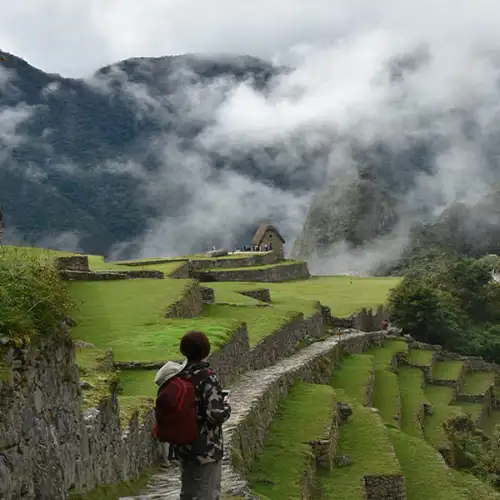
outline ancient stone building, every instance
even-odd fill
[[[284,247],[285,241],[284,239],[275,227],[266,223],[261,223],[253,238],[252,243],[253,245],[257,245],[262,247],[265,245],[272,245],[272,250],[277,254],[279,258],[284,258]]]

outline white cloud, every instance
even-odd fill
[[[500,130],[499,60],[500,38],[497,22],[500,6],[495,0],[395,1],[281,0],[245,2],[186,0],[131,0],[85,1],[27,0],[3,6],[0,21],[0,47],[23,57],[36,66],[68,76],[88,76],[101,65],[134,56],[158,56],[189,52],[249,54],[296,66],[293,72],[276,80],[266,96],[256,92],[248,81],[237,85],[225,79],[207,86],[193,81],[173,96],[152,95],[147,86],[123,80],[124,75],[114,72],[114,78],[122,79],[139,120],[146,115],[154,115],[163,125],[169,122],[172,102],[181,114],[210,124],[200,136],[193,151],[182,151],[178,135],[158,133],[150,142],[148,151],[162,161],[177,166],[151,177],[133,162],[110,161],[106,168],[128,172],[145,183],[145,195],[166,206],[169,202],[162,193],[190,198],[190,208],[183,219],[162,218],[152,228],[144,248],[150,254],[168,246],[169,251],[183,252],[190,241],[213,237],[225,243],[230,233],[246,223],[274,214],[290,236],[299,227],[310,192],[299,197],[230,172],[215,175],[212,152],[230,159],[248,154],[267,155],[266,147],[276,150],[274,161],[266,163],[274,173],[298,179],[310,178],[316,186],[357,165],[352,155],[352,142],[367,146],[380,141],[396,152],[422,140],[437,142],[436,174],[420,176],[414,191],[403,202],[408,209],[426,205],[437,211],[457,199],[474,202],[492,181],[492,173],[498,166],[497,141],[490,138]],[[420,49],[429,52],[415,72],[405,72],[404,82],[394,83],[384,70],[393,58]],[[103,92],[110,92],[105,80],[95,77],[87,81]],[[188,82],[190,75],[174,72],[163,77]],[[472,133],[464,112],[476,118]]]

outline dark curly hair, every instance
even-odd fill
[[[180,351],[189,361],[196,362],[200,361],[208,356],[210,352],[210,342],[206,334],[200,331],[187,331],[182,338],[180,344]]]

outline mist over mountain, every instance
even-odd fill
[[[415,227],[440,232],[441,214],[458,204],[473,208],[499,180],[499,67],[497,53],[471,41],[459,47],[439,42],[424,44],[373,31],[318,48],[310,46],[286,66],[253,57],[222,54],[133,58],[100,68],[88,77],[76,79],[44,72],[7,52],[0,67],[0,199],[5,213],[8,241],[53,246],[120,257],[180,254],[201,250],[214,244],[232,247],[246,243],[259,221],[268,220],[280,228],[295,256],[309,259],[314,271],[326,273],[352,271],[369,272],[385,261],[397,260],[414,239]],[[468,243],[447,243],[462,252],[491,251],[492,243],[470,250],[495,225],[496,201],[484,206],[480,215],[459,220]],[[479,236],[473,231],[484,218],[493,221]]]

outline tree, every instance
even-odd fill
[[[465,319],[456,299],[452,296],[415,279],[404,279],[398,286],[391,291],[389,298],[389,313],[392,321],[415,338],[423,342],[442,345],[447,347],[458,342],[462,334]]]

